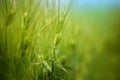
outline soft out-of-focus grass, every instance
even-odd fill
[[[120,61],[119,57],[120,49],[119,45],[120,31],[119,33],[120,25],[119,14],[120,12],[118,8],[106,10],[97,9],[82,11],[77,11],[71,10],[71,3],[65,2],[69,0],[1,0],[0,3],[0,80],[118,80],[120,79],[119,75],[120,71],[119,72],[120,67],[119,62]]]
[[[78,34],[77,38],[78,42],[76,40],[75,43],[76,41],[78,46],[79,44],[79,55],[83,55],[80,57],[79,56],[80,61],[78,62],[80,63],[79,66],[80,67],[79,70],[81,76],[81,80],[115,80],[119,80],[119,75],[118,77],[119,71],[119,50],[119,28],[120,26],[118,16],[119,18],[119,10],[117,7],[113,9],[103,10],[99,10],[99,8],[96,10],[87,10],[85,11],[83,10],[80,12],[77,11],[75,14],[76,19],[72,21],[75,23],[76,23],[76,29],[75,34],[78,30],[77,36]],[[78,77],[78,80],[80,80],[80,77]]]

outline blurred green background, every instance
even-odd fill
[[[77,46],[79,46],[78,51],[79,49],[78,55],[79,53],[79,67],[80,71],[75,73],[77,73],[77,76],[79,72],[79,76],[77,80],[120,80],[119,73],[120,75],[120,64],[119,66],[120,58],[120,40],[119,42],[120,34],[120,10],[119,6],[120,2],[116,0],[74,0],[76,1],[74,5],[74,16],[72,22],[76,24],[74,24],[72,25],[75,31],[74,32],[77,36],[74,38],[78,41],[75,41]],[[81,79],[79,78],[81,75]],[[77,69],[76,71],[78,71]]]

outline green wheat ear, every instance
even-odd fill
[[[56,47],[60,44],[61,40],[61,34],[56,34],[53,42],[55,47]]]

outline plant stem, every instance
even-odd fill
[[[42,62],[41,69],[42,69],[41,80],[44,80],[44,74],[43,67],[44,67]]]
[[[56,80],[55,78],[56,74],[55,76],[56,72],[56,51],[55,53],[56,47],[54,43],[53,53],[53,57],[52,64],[52,80]]]
[[[56,69],[56,65],[54,59],[52,62],[52,80],[57,80],[55,79]]]

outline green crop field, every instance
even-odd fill
[[[73,7],[74,0],[0,0],[0,80],[120,80],[120,22],[120,8],[116,7],[109,9],[96,8],[90,9],[80,10]]]

